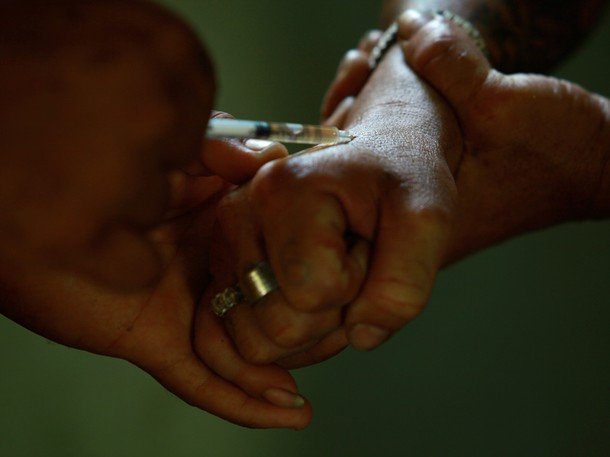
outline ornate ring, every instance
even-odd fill
[[[253,304],[279,288],[274,274],[269,264],[265,262],[261,262],[245,273],[239,282],[239,286],[244,297],[249,303]]]
[[[232,287],[228,287],[223,291],[215,295],[211,303],[211,308],[215,315],[221,318],[225,316],[229,310],[242,301],[243,301],[243,294],[237,286]]]

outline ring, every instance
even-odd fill
[[[229,287],[220,293],[216,294],[211,303],[211,308],[215,315],[221,318],[225,316],[228,311],[243,300],[243,295],[239,288],[235,286],[236,287]]]
[[[265,262],[261,262],[245,273],[239,283],[239,287],[244,297],[249,303],[253,304],[279,288],[274,274],[269,264]]]

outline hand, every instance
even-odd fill
[[[457,219],[446,261],[454,260],[490,244],[527,231],[573,219],[580,219],[610,214],[610,173],[607,169],[610,140],[610,112],[608,100],[588,92],[574,84],[554,78],[528,74],[505,75],[492,69],[486,58],[462,29],[451,22],[439,19],[428,20],[415,11],[409,11],[400,18],[400,34],[407,63],[448,101],[459,120],[465,140],[465,147],[456,179],[459,197]]]
[[[293,378],[278,367],[253,367],[239,358],[220,326],[210,325],[212,356],[200,360],[193,351],[191,337],[195,304],[208,280],[207,257],[217,201],[230,187],[229,183],[249,179],[264,162],[287,155],[284,148],[275,144],[259,154],[236,141],[201,142],[213,94],[213,80],[206,54],[186,27],[152,4],[137,2],[59,2],[49,5],[39,2],[15,2],[1,8],[0,20],[8,17],[0,47],[13,60],[0,71],[0,82],[13,90],[3,92],[0,114],[5,128],[0,138],[4,155],[0,255],[0,312],[41,335],[70,346],[126,359],[141,367],[184,400],[234,422],[255,427],[305,427],[312,413],[297,392]],[[179,169],[217,175],[212,178],[192,177]]]
[[[236,423],[252,427],[273,427],[304,428],[311,418],[311,408],[299,398],[289,394],[297,391],[295,382],[287,372],[275,366],[259,367],[247,363],[237,354],[222,326],[211,315],[207,326],[210,347],[208,356],[200,358],[194,353],[191,336],[195,305],[209,279],[207,268],[210,240],[216,203],[226,190],[226,185],[218,178],[200,178],[184,180],[183,193],[184,201],[190,202],[192,209],[186,212],[175,210],[179,215],[153,231],[150,236],[162,258],[162,276],[153,285],[137,292],[122,292],[95,284],[70,272],[39,265],[21,267],[4,258],[0,259],[0,284],[3,299],[0,308],[2,313],[39,334],[66,345],[127,360],[142,368],[168,389],[188,403]]]
[[[232,144],[230,155],[209,153],[223,143],[202,147],[202,139],[214,93],[214,79],[208,55],[185,24],[152,3],[131,1],[109,3],[104,1],[76,2],[64,0],[53,2],[11,2],[1,7],[0,54],[8,57],[0,68],[0,121],[3,125],[0,137],[3,165],[0,174],[0,254],[23,266],[44,262],[50,267],[67,268],[113,287],[132,289],[154,282],[162,270],[161,254],[147,232],[161,221],[171,201],[174,183],[182,168],[193,169],[192,161],[201,161],[207,169],[237,183],[247,178],[268,158]]]
[[[281,289],[254,306],[240,305],[229,312],[225,320],[239,351],[246,359],[256,363],[278,362],[287,366],[299,366],[323,359],[337,352],[349,342],[358,349],[373,349],[422,311],[427,301],[450,234],[455,192],[451,169],[456,166],[461,146],[458,128],[449,111],[406,67],[397,48],[385,58],[355,103],[344,126],[358,136],[349,144],[312,150],[265,165],[250,183],[224,198],[219,209],[219,232],[224,238],[225,250],[212,255],[213,291],[217,292],[235,283],[244,272],[262,260],[269,260]],[[203,323],[197,326],[196,347],[201,355],[208,349],[206,327]],[[220,266],[224,273],[215,272]]]
[[[610,128],[608,100],[585,91],[576,85],[553,78],[523,74],[508,76],[493,70],[485,57],[461,28],[440,18],[433,18],[408,9],[399,19],[399,34],[407,63],[449,102],[459,118],[466,143],[456,183],[458,191],[458,211],[445,263],[456,260],[488,245],[524,232],[572,219],[607,216],[610,212],[610,167],[607,156],[610,140]],[[369,78],[368,54],[380,35],[374,31],[365,37],[358,49],[347,53],[325,99],[323,115],[330,124],[347,116],[356,96]]]

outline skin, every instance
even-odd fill
[[[492,69],[486,58],[462,30],[453,24],[438,19],[427,22],[415,14],[402,16],[401,35],[406,40],[402,45],[407,63],[447,99],[458,117],[465,140],[465,148],[455,176],[459,195],[459,217],[448,254],[450,260],[461,257],[488,245],[528,231],[567,221],[607,217],[610,213],[608,187],[608,162],[610,151],[610,102],[605,98],[587,91],[575,84],[554,78],[528,74],[506,75]]]
[[[219,208],[218,231],[224,242],[214,243],[229,249],[211,257],[213,271],[232,263],[231,274],[216,275],[212,290],[217,291],[232,284],[249,268],[264,259],[269,259],[281,289],[254,306],[236,306],[224,319],[237,347],[246,360],[259,364],[276,361],[286,366],[298,366],[327,358],[345,347],[348,342],[358,349],[367,350],[377,346],[422,311],[443,258],[454,215],[455,193],[452,171],[458,164],[461,140],[456,122],[449,110],[404,64],[400,51],[395,49],[369,81],[343,125],[358,137],[349,144],[311,150],[267,164],[259,170],[252,181],[224,198]],[[205,324],[199,324],[195,342],[202,354],[209,345]]]
[[[459,120],[465,143],[455,175],[458,194],[458,216],[445,261],[451,262],[486,246],[522,233],[566,221],[607,217],[609,129],[608,99],[590,93],[575,84],[553,78],[529,74],[506,75],[492,69],[490,63],[463,30],[453,23],[411,10],[401,16],[399,34],[407,63],[449,102]],[[343,94],[358,92],[366,77],[364,66],[367,50],[376,39],[375,34],[368,34],[355,57],[348,56],[326,99],[328,105],[338,105],[337,101]],[[333,118],[344,116],[351,102],[350,96],[336,111]],[[516,201],[528,203],[516,206]]]
[[[3,125],[0,143],[3,159],[0,199],[0,312],[42,336],[69,346],[131,361],[188,403],[243,426],[303,428],[311,421],[311,408],[297,393],[296,384],[288,372],[276,366],[260,367],[247,363],[235,350],[218,319],[210,313],[197,315],[208,324],[210,351],[204,358],[193,351],[192,336],[196,305],[210,279],[208,260],[217,203],[235,184],[248,180],[263,163],[286,156],[285,148],[275,145],[258,152],[239,142],[203,142],[202,137],[214,97],[214,77],[209,58],[191,31],[179,20],[152,4],[136,1],[49,1],[3,2],[0,8],[0,53],[5,61],[0,70],[0,84],[9,89],[0,94],[0,119]]]
[[[607,4],[606,0],[562,1],[504,0],[432,0],[389,0],[384,2],[383,21],[384,27],[388,25],[405,10],[411,9],[423,12],[433,10],[448,10],[468,20],[480,31],[490,51],[490,60],[494,68],[505,73],[519,72],[547,72],[576,48],[591,31],[599,20]]]
[[[279,279],[280,290],[253,306],[238,306],[230,313],[226,323],[242,356],[258,364],[275,360],[288,366],[305,365],[335,354],[349,342],[358,349],[372,349],[422,311],[433,283],[436,269],[491,244],[528,231],[568,221],[609,216],[609,175],[610,127],[608,101],[567,82],[534,75],[507,76],[495,70],[460,28],[412,11],[400,20],[404,56],[412,69],[441,93],[456,114],[462,135],[454,132],[454,119],[421,81],[399,66],[393,49],[371,76],[366,59],[380,34],[373,30],[344,59],[322,107],[326,122],[356,131],[358,138],[349,145],[332,148],[329,158],[318,150],[263,168],[249,186],[224,199],[225,215],[220,217],[220,224],[231,250],[223,255],[234,259],[234,275],[224,278],[216,288],[233,283],[250,267],[267,257]],[[371,193],[378,206],[357,205],[363,200],[357,190],[371,188],[378,170],[360,153],[368,149],[370,156],[399,158],[383,171],[398,178],[391,184],[407,191],[397,198],[403,203],[422,198],[433,211],[416,212],[407,202],[405,217],[395,208],[388,212],[386,204],[395,201],[392,192]],[[370,250],[368,267],[360,288],[354,293],[360,272],[353,273],[348,262],[354,234],[367,242]],[[301,196],[317,190],[337,203],[330,221],[335,237],[327,237],[310,222],[333,204]],[[287,259],[315,266],[301,269],[321,274],[296,281],[286,272],[298,271]],[[441,140],[432,156],[443,160],[448,176],[426,151],[430,137]],[[524,56],[517,52],[504,62],[506,67],[528,65]],[[332,246],[336,256],[315,255],[317,246]],[[343,164],[366,163],[366,172],[358,175]],[[279,221],[263,208],[268,201],[277,214],[286,214],[286,221]],[[388,125],[384,141],[375,143],[374,132]],[[384,229],[384,214],[391,214],[391,238]],[[236,220],[250,221],[242,231],[233,229]],[[531,38],[533,31],[518,29],[515,34]],[[433,124],[429,138],[417,135]],[[427,104],[412,95],[420,91],[427,99]],[[466,2],[473,12],[482,2]],[[427,121],[422,125],[413,125],[414,116]],[[406,114],[405,106],[425,109]],[[339,181],[346,197],[333,189]],[[411,159],[406,168],[400,159],[406,155]],[[403,75],[405,85],[389,76]],[[550,18],[560,18],[558,11],[551,10]],[[451,137],[451,147],[441,141]],[[302,211],[290,212],[291,205]],[[545,39],[557,38],[549,33]]]

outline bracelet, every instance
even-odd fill
[[[472,23],[460,16],[447,10],[437,10],[432,13],[441,18],[452,22],[466,32],[466,33],[473,41],[482,53],[487,57],[489,57],[489,52],[485,42],[481,34],[478,30]]]
[[[368,63],[371,70],[374,70],[392,45],[396,43],[397,39],[398,29],[398,22],[393,22],[388,29],[385,30],[381,36],[376,46],[372,50],[370,54]]]
[[[485,56],[489,58],[489,53],[487,47],[483,38],[479,31],[468,21],[462,17],[447,10],[436,10],[429,13],[448,21],[452,22],[466,32],[466,34],[470,37]],[[378,65],[391,46],[396,43],[398,31],[398,23],[394,22],[381,36],[377,44],[372,50],[368,61],[370,69],[374,70]]]

